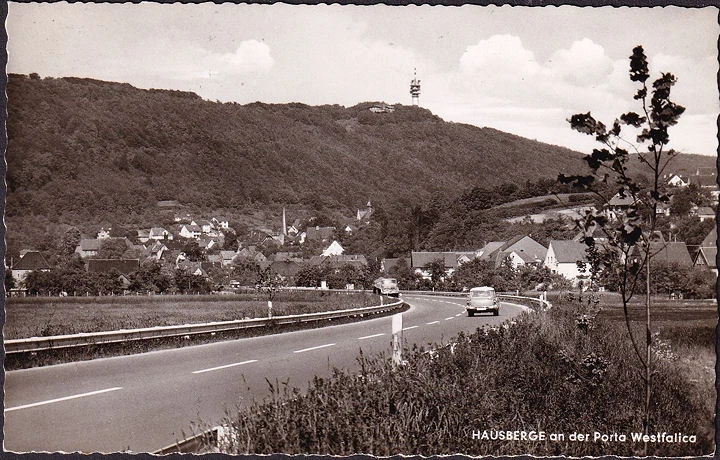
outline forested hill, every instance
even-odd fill
[[[8,215],[57,215],[67,221],[103,215],[117,215],[150,207],[161,199],[210,208],[242,208],[250,206],[303,204],[351,210],[370,199],[383,202],[403,195],[419,202],[439,193],[456,196],[476,186],[486,187],[506,183],[524,184],[544,177],[555,178],[559,172],[576,172],[583,164],[580,153],[490,129],[446,122],[421,107],[398,106],[393,113],[373,113],[369,102],[352,107],[254,103],[246,105],[206,101],[192,93],[164,90],[143,90],[124,84],[77,78],[34,78],[10,74],[7,90],[9,101],[7,164]]]

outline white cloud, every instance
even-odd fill
[[[502,81],[508,79],[515,81],[528,80],[537,75],[541,70],[532,52],[525,48],[520,38],[516,36],[504,34],[505,35],[495,35],[468,47],[460,58],[459,65],[460,72],[470,75],[478,75],[484,80]]]
[[[574,85],[582,87],[594,86],[605,82],[608,76],[613,70],[613,62],[605,53],[604,48],[586,37],[581,40],[573,42],[569,49],[562,49],[555,52],[548,61],[548,67],[552,75],[560,78]]]
[[[255,72],[268,72],[272,67],[274,62],[268,45],[257,40],[253,39],[241,42],[239,46],[234,53],[216,54],[211,54],[205,59],[205,64],[211,71],[215,71],[220,74],[224,74],[228,73],[235,74]]]

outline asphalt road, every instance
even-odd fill
[[[327,376],[334,367],[355,369],[358,351],[368,354],[389,350],[391,342],[391,317],[385,317],[361,322],[148,353],[6,372],[5,401],[4,450],[15,452],[116,452],[121,451],[152,452],[191,435],[195,423],[204,429],[221,421],[226,412],[269,395],[267,380],[285,382],[290,386],[305,389],[315,375]],[[412,308],[403,314],[403,340],[408,344],[423,345],[446,342],[460,331],[472,331],[484,324],[497,324],[522,312],[522,307],[504,303],[499,317],[484,315],[468,318],[464,312],[464,299],[412,295],[403,297]]]

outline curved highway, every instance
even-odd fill
[[[253,400],[261,400],[269,394],[267,380],[285,382],[290,386],[305,389],[315,375],[327,376],[334,367],[354,370],[359,349],[366,355],[389,350],[391,341],[391,317],[385,317],[354,323],[147,353],[7,372],[5,376],[4,450],[16,452],[46,451],[55,452],[152,452],[191,435],[193,423],[203,423],[199,431],[220,422],[226,413]],[[409,345],[425,346],[448,341],[460,331],[471,332],[484,324],[498,324],[521,313],[523,307],[504,303],[499,316],[483,315],[470,318],[465,315],[463,298],[409,295],[402,298],[411,306],[403,315],[403,340]]]

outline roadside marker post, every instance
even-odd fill
[[[272,301],[270,300],[268,300],[268,318],[272,318]]]
[[[403,328],[402,313],[392,315],[392,340],[393,354],[392,352],[393,367],[395,368],[402,363],[402,330]]]

